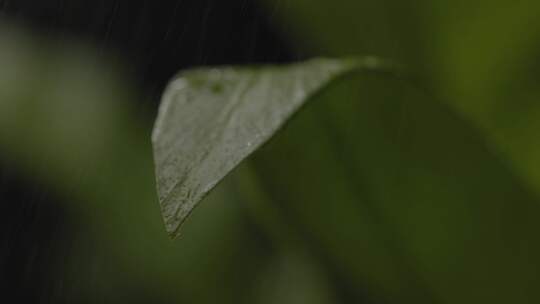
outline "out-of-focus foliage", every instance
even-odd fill
[[[171,242],[164,233],[155,191],[150,137],[151,125],[139,116],[128,98],[136,98],[137,91],[110,68],[111,61],[101,57],[86,47],[75,44],[65,46],[10,28],[0,32],[0,64],[3,68],[0,72],[0,149],[2,158],[14,163],[31,179],[53,189],[71,203],[67,206],[78,230],[63,273],[59,274],[58,280],[65,281],[60,298],[69,302],[136,301],[183,301],[193,303],[237,303],[243,301],[251,302],[258,295],[244,291],[260,288],[271,294],[273,287],[263,287],[264,283],[252,279],[261,276],[281,276],[282,271],[301,272],[297,275],[302,279],[304,271],[311,272],[317,267],[306,263],[298,269],[262,269],[262,260],[286,261],[294,251],[275,254],[265,252],[239,209],[235,193],[224,188],[218,190],[208,198],[212,208],[203,208],[195,217],[192,225],[187,225],[182,242]]]
[[[540,264],[537,258],[540,248],[534,232],[540,227],[534,215],[540,211],[539,201],[493,152],[477,130],[442,104],[436,103],[406,82],[375,75],[364,75],[346,81],[330,88],[312,102],[267,146],[254,156],[254,165],[268,196],[306,232],[358,286],[368,286],[368,293],[375,303],[431,303],[435,302],[476,303],[484,301],[502,303],[513,300],[523,304],[539,297],[535,287]],[[309,130],[316,130],[316,136],[301,136]],[[298,179],[310,187],[298,187]]]
[[[308,53],[330,55],[375,54],[405,64],[421,78],[421,85],[432,93],[434,101],[448,102],[483,129],[487,137],[494,141],[515,169],[536,188],[540,190],[540,145],[536,139],[540,126],[540,113],[538,83],[538,65],[540,54],[540,2],[531,0],[517,1],[500,0],[456,1],[437,0],[403,1],[398,0],[334,1],[323,0],[313,1],[306,0],[280,1],[264,0],[266,7],[276,15],[276,23]]]

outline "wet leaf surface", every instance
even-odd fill
[[[183,73],[171,82],[164,95],[153,133],[153,141],[158,193],[167,230],[171,236],[177,236],[179,227],[200,200],[224,177],[237,165],[265,142],[314,94],[335,79],[355,70],[384,69],[386,64],[375,58],[369,58],[347,60],[316,59],[288,66],[276,66],[245,68],[226,67],[194,70]]]

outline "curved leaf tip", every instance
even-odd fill
[[[196,69],[182,73],[170,83],[164,94],[152,135],[158,195],[167,232],[172,237],[176,237],[181,225],[196,205],[211,189],[243,160],[274,135],[295,112],[315,93],[337,78],[349,72],[361,70],[382,70],[391,69],[391,65],[375,57],[366,57],[359,59],[313,59],[305,62],[282,66],[244,67],[225,67]]]

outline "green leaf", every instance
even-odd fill
[[[171,82],[164,95],[152,136],[157,179],[157,188],[167,231],[172,236],[176,236],[182,223],[201,199],[223,178],[244,159],[269,139],[312,95],[337,78],[352,71],[388,68],[387,64],[375,58],[343,60],[317,59],[284,67],[267,67],[235,68],[231,67],[199,69],[183,73]]]
[[[180,223],[206,192],[252,152],[260,148],[245,164],[256,177],[246,177],[249,183],[260,179],[260,195],[278,209],[280,224],[293,226],[303,243],[349,282],[357,296],[368,302],[393,303],[506,303],[512,299],[522,302],[540,299],[535,289],[539,268],[540,245],[535,233],[540,227],[535,217],[540,211],[538,199],[508,167],[506,162],[478,130],[444,104],[435,102],[425,93],[398,77],[389,77],[383,73],[352,73],[389,66],[364,61],[319,59],[285,67],[205,69],[186,73],[173,82],[167,91],[154,134],[158,184],[169,232],[176,236]],[[300,115],[290,116],[303,104]],[[175,192],[164,192],[163,183]],[[170,210],[184,210],[184,214],[177,213]],[[290,117],[282,131],[276,133]],[[259,147],[274,135],[273,140]]]

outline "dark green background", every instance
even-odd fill
[[[1,209],[0,278],[4,294],[35,303],[173,302],[192,303],[537,303],[540,264],[537,215],[540,210],[540,109],[538,88],[540,61],[540,5],[535,1],[270,0],[262,1],[5,1],[0,1],[3,18],[0,29],[0,194]],[[178,240],[169,241],[162,225],[156,194],[149,137],[159,97],[167,81],[177,70],[202,65],[288,62],[316,56],[366,55],[379,55],[404,65],[408,76],[398,81],[379,74],[358,76],[331,88],[312,102],[277,136],[222,183],[192,215]]]

